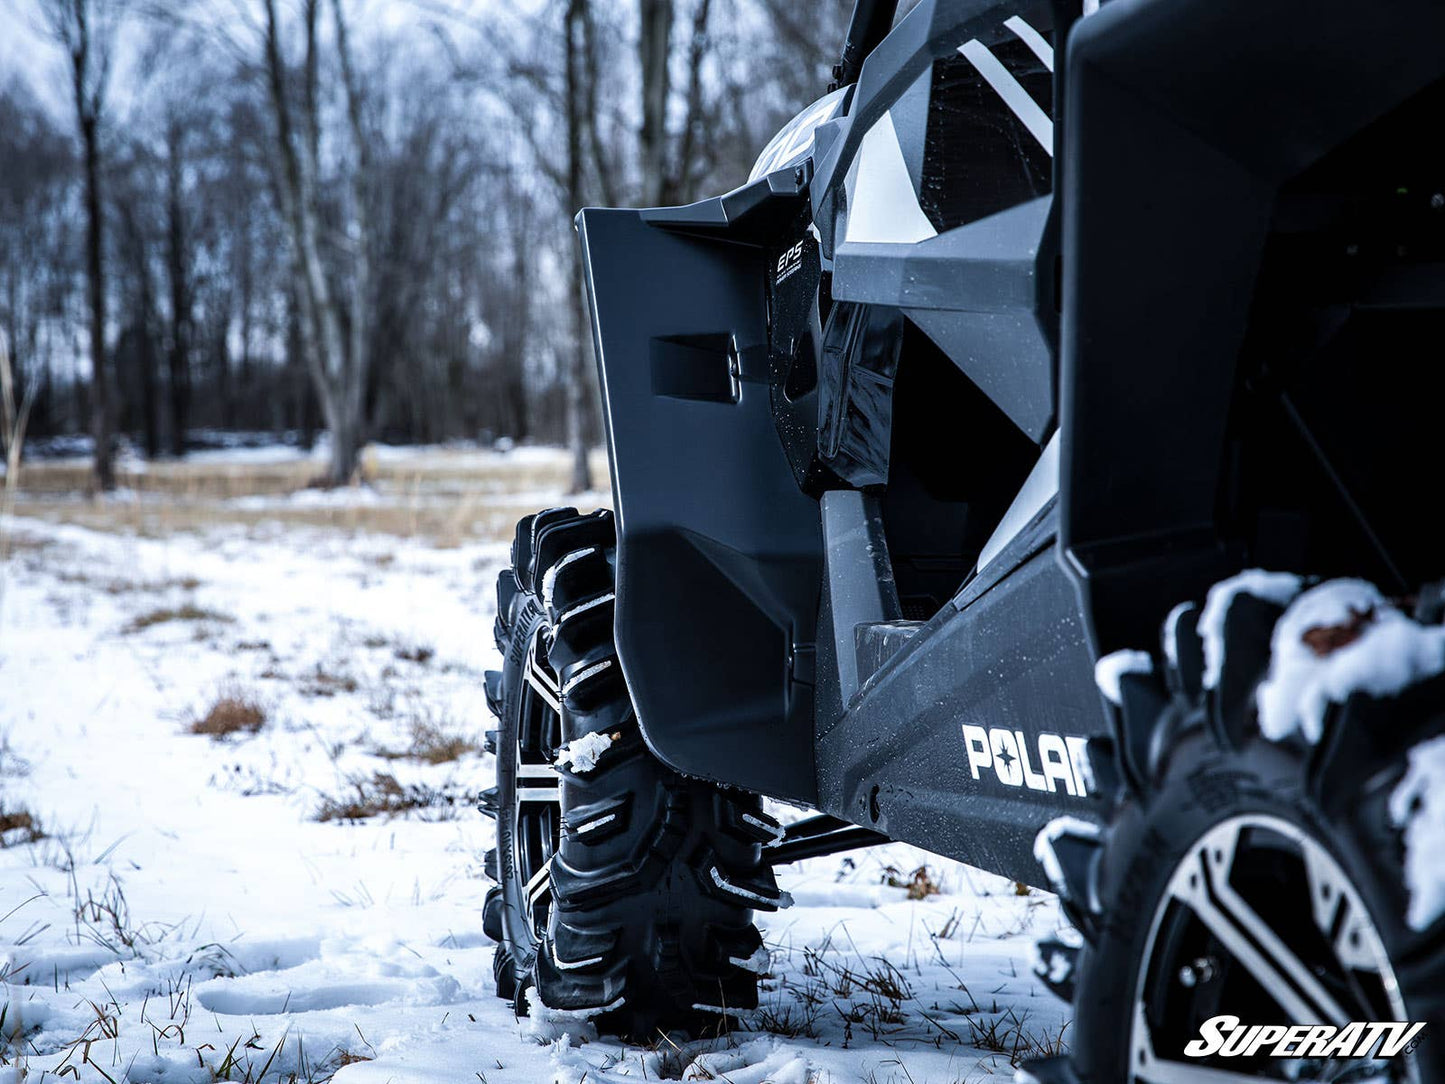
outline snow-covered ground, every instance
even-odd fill
[[[1053,899],[902,845],[797,864],[779,872],[796,905],[761,922],[772,959],[761,1008],[730,1034],[703,1043],[660,1037],[652,1048],[626,1047],[568,1021],[519,1021],[492,993],[491,944],[481,931],[482,857],[493,827],[471,804],[494,766],[475,746],[487,721],[481,672],[498,664],[491,638],[493,582],[507,555],[502,541],[435,548],[423,539],[268,522],[227,523],[154,537],[97,528],[93,511],[85,526],[19,515],[0,523],[13,551],[0,576],[0,800],[0,1068],[0,1084],[57,1077],[116,1082],[319,1081],[360,1084],[480,1081],[484,1084],[592,1084],[678,1077],[748,1084],[887,1084],[1010,1079],[1014,1061],[1068,1039],[1066,1009],[1031,978],[1032,943],[1059,923]],[[190,732],[195,724],[238,728],[220,739]]]

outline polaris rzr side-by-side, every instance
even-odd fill
[[[496,635],[505,668],[487,676],[499,777],[482,802],[499,822],[485,915],[501,997],[593,1012],[620,1034],[653,1036],[755,1006],[761,944],[751,913],[781,905],[774,864],[897,839],[1057,893],[1079,937],[1041,945],[1040,977],[1075,1006],[1068,1054],[1025,1070],[1037,1082],[1219,1084],[1256,1079],[1433,1083],[1445,1075],[1445,556],[1432,513],[1445,386],[1445,7],[1432,0],[920,1],[899,19],[888,0],[858,0],[832,89],[770,142],[745,186],[692,206],[580,213],[616,513],[552,509],[523,519],[498,589]],[[785,828],[762,811],[762,795],[821,811]],[[1425,1023],[1392,1046],[1386,1021]]]

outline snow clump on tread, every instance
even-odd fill
[[[772,962],[770,953],[766,946],[759,946],[749,957],[731,957],[730,962],[736,966],[760,975],[766,974],[770,971]]]
[[[614,742],[615,735],[599,732],[593,732],[564,745],[559,750],[553,765],[559,769],[569,769],[575,773],[587,773],[595,769],[601,757]]]
[[[1286,607],[1300,592],[1303,580],[1294,574],[1251,569],[1219,582],[1211,588],[1198,622],[1198,633],[1203,642],[1205,667],[1202,682],[1206,689],[1217,688],[1223,670],[1225,649],[1224,638],[1226,616],[1235,597],[1240,594],[1248,594]]]
[[[1276,624],[1272,637],[1270,671],[1257,692],[1260,730],[1265,737],[1279,742],[1298,732],[1312,745],[1320,740],[1329,703],[1342,703],[1357,691],[1381,697],[1396,694],[1412,684],[1445,671],[1445,628],[1422,626],[1390,603],[1371,583],[1356,579],[1337,579],[1313,588],[1296,598]]]
[[[1390,815],[1395,826],[1403,829],[1405,844],[1405,877],[1410,899],[1407,921],[1413,930],[1425,930],[1445,913],[1445,812],[1445,735],[1416,746],[1409,754],[1409,769],[1390,797]]]
[[[1124,675],[1132,673],[1148,674],[1153,672],[1153,660],[1147,652],[1136,650],[1122,650],[1100,657],[1095,666],[1095,682],[1102,694],[1114,705],[1122,705],[1121,681]]]

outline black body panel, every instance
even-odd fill
[[[662,229],[636,211],[585,210],[578,219],[587,263],[619,533],[616,621],[618,654],[648,743],[659,757],[680,771],[802,801],[814,800],[812,644],[822,570],[818,505],[800,491],[775,429],[769,398],[764,249],[731,241]]]
[[[1064,234],[1061,418],[1063,432],[1062,535],[1081,585],[1100,652],[1149,641],[1161,613],[1240,565],[1221,519],[1221,480],[1237,365],[1251,320],[1257,276],[1280,187],[1358,131],[1445,75],[1445,7],[1433,0],[1261,2],[1254,0],[1112,0],[1076,28],[1069,41],[1062,194]]]
[[[1050,519],[1019,538],[1017,548],[999,559],[1016,570],[976,597],[962,598],[964,609],[947,606],[871,677],[847,711],[819,739],[819,807],[881,832],[1026,883],[1044,883],[1031,849],[1037,830],[1063,812],[1086,818],[1095,815],[1092,803],[1057,783],[1053,794],[1007,783],[986,768],[974,779],[961,728],[964,724],[1013,732],[1035,778],[1040,770],[1039,739],[1045,734],[1073,737],[1076,755],[1084,738],[1107,732],[1107,717],[1093,685],[1092,662],[1073,584],[1055,556]]]
[[[961,45],[982,45],[1017,78],[1019,91],[1046,113],[1060,83],[1004,23],[1017,16],[1058,42],[1077,16],[1078,4],[971,0],[926,0],[910,11],[864,66],[848,115],[823,127],[833,130],[820,154],[812,195],[825,258],[833,262],[835,298],[899,307],[1039,445],[1055,427],[1058,320],[1057,290],[1058,220],[1052,197],[1056,171],[1050,153],[960,53]],[[922,215],[938,233],[905,244],[853,239],[841,225],[859,165],[883,121],[896,132]],[[1055,53],[1058,75],[1063,75],[1063,52]]]
[[[649,745],[681,771],[809,803],[838,817],[1035,884],[1041,880],[1031,847],[1035,829],[1060,811],[1095,818],[1080,748],[1111,725],[1091,672],[1098,654],[1152,643],[1168,609],[1251,561],[1325,572],[1383,568],[1403,588],[1444,563],[1410,541],[1401,486],[1370,482],[1430,453],[1430,393],[1405,409],[1372,373],[1404,373],[1406,360],[1365,370],[1372,343],[1405,350],[1411,329],[1445,330],[1441,253],[1360,277],[1335,232],[1293,225],[1290,197],[1345,145],[1435,86],[1425,117],[1353,152],[1360,164],[1387,163],[1445,203],[1445,157],[1429,121],[1445,114],[1445,6],[1425,1],[1112,0],[1081,22],[1079,3],[1054,2],[1037,66],[997,25],[1040,10],[1032,0],[922,0],[865,59],[845,114],[817,128],[814,158],[692,207],[581,214],[619,522],[618,650]],[[990,105],[955,57],[984,39],[1014,66],[1021,92],[1010,105],[1033,139],[1017,164],[973,174],[976,200],[949,187],[969,170],[949,136],[981,121],[948,112]],[[920,206],[848,236],[849,200],[861,174],[878,192],[911,186]],[[858,165],[869,146],[887,152],[878,171]],[[1355,184],[1348,162],[1318,183]],[[1371,408],[1369,424],[1350,425],[1360,402]]]

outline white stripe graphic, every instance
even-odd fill
[[[1003,99],[1006,105],[1025,126],[1051,157],[1053,153],[1053,122],[990,50],[974,38],[957,49],[975,68],[983,78]]]
[[[1054,72],[1054,51],[1043,35],[1020,16],[1014,16],[1005,21],[1004,25],[1023,41],[1050,72]]]
[[[848,177],[848,212],[844,240],[849,242],[910,244],[936,236],[937,232],[921,208],[901,148],[891,115],[885,112],[864,136]]]

